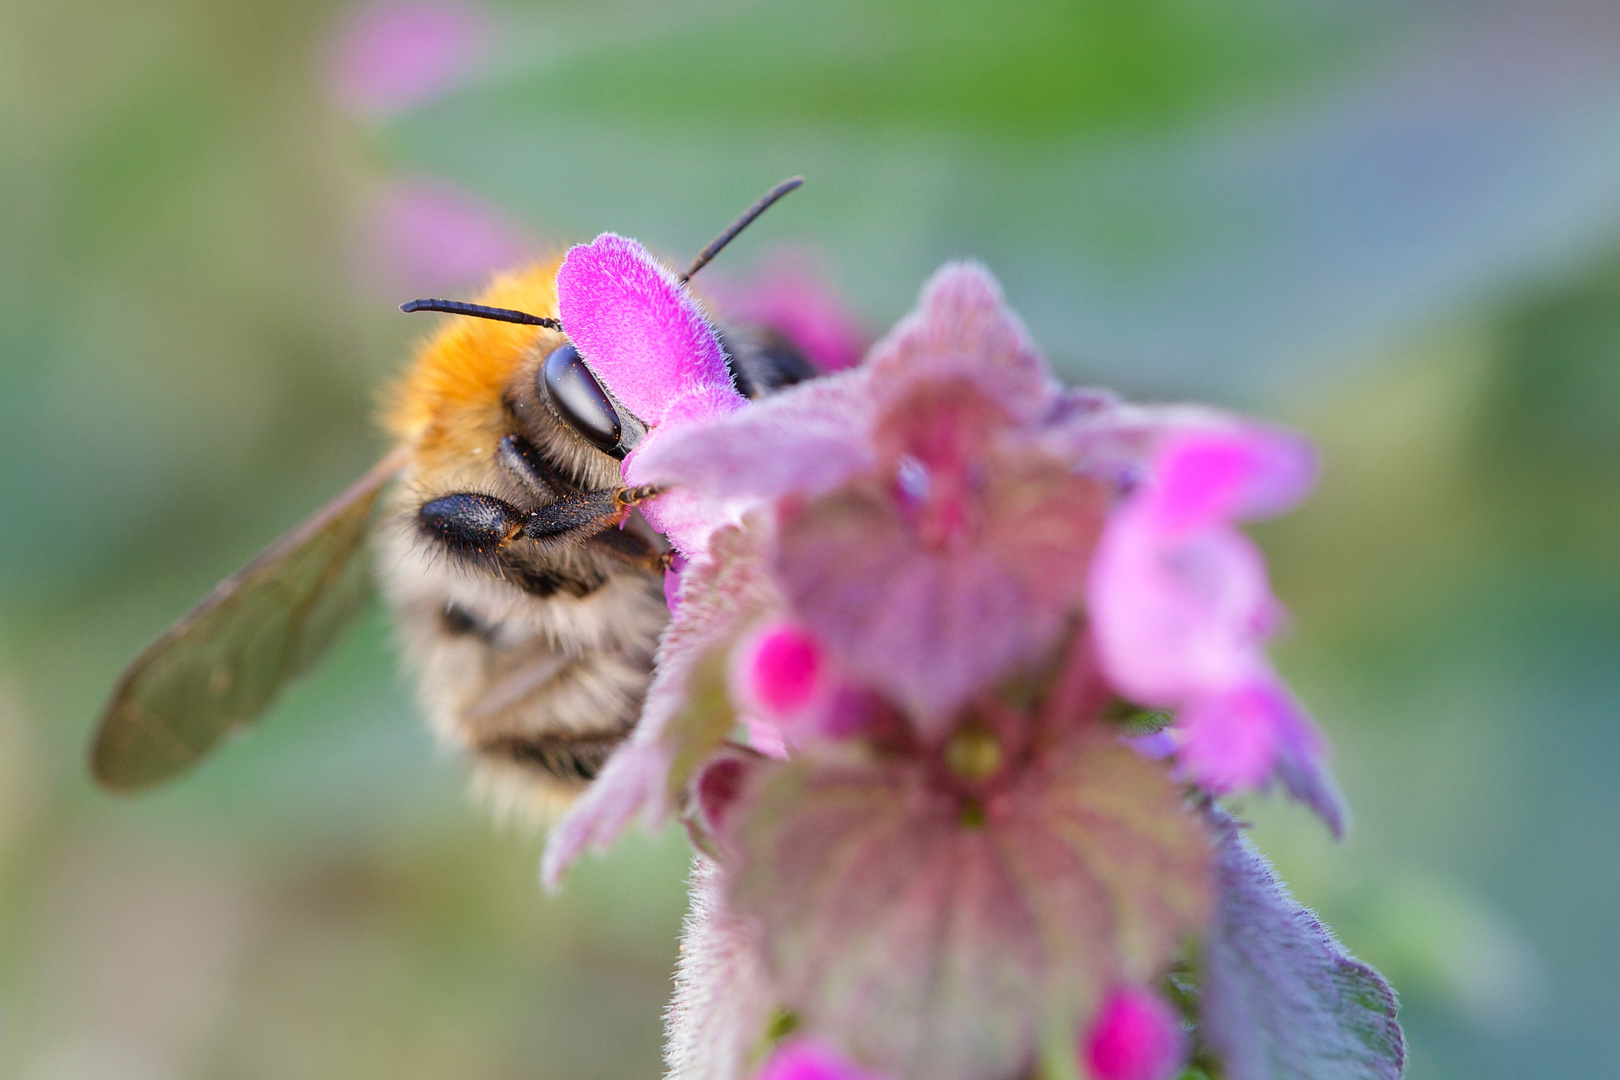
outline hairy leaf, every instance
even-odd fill
[[[1404,1038],[1396,1020],[1397,1000],[1394,991],[1374,969],[1350,956],[1313,913],[1296,902],[1266,861],[1228,820],[1216,852],[1217,912],[1204,952],[1199,1038],[1223,1061],[1225,1080],[1399,1080],[1404,1066]]]

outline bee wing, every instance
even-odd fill
[[[225,581],[151,644],[125,669],[103,714],[91,753],[92,772],[102,787],[129,791],[159,783],[189,767],[230,731],[247,725],[272,701],[283,684],[311,667],[338,637],[374,591],[366,540],[373,511],[381,490],[403,465],[410,452],[403,446],[386,457],[367,474]]]

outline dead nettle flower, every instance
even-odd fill
[[[672,485],[647,511],[688,559],[640,725],[549,840],[542,874],[552,885],[582,850],[607,844],[637,815],[654,825],[679,809],[703,852],[671,1024],[671,1075],[712,1080],[814,1076],[1006,1080],[1034,1070],[1108,1080],[1161,1080],[1192,1054],[1228,1054],[1227,1077],[1398,1075],[1399,1065],[1344,1073],[1330,1032],[1360,995],[1314,977],[1343,958],[1330,938],[1304,936],[1288,906],[1246,901],[1206,794],[1262,786],[1275,775],[1339,826],[1318,735],[1265,661],[1261,645],[1279,616],[1258,555],[1232,524],[1296,500],[1310,481],[1309,451],[1293,437],[1208,411],[1136,409],[1057,385],[986,271],[970,263],[947,266],[925,287],[919,307],[856,367],[746,406],[728,383],[718,342],[684,288],[631,241],[609,235],[570,253],[559,274],[560,317],[588,364],[652,430],[624,463],[627,481]],[[1263,980],[1291,963],[1320,1028],[1272,1062],[1241,1051],[1276,1044]],[[1176,713],[1168,761],[1138,751],[1120,721],[1148,706]],[[1267,953],[1268,924],[1296,940]],[[1158,995],[1173,984],[1186,1019]]]

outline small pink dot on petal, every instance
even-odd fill
[[[1082,1054],[1094,1080],[1166,1080],[1182,1062],[1185,1052],[1185,1040],[1179,1019],[1170,1006],[1156,996],[1141,989],[1127,988],[1115,992],[1104,1004],[1085,1039]]]
[[[820,644],[804,630],[791,626],[783,626],[768,631],[758,639],[746,671],[750,693],[761,706],[778,715],[794,714],[810,704],[818,690],[825,663]]]

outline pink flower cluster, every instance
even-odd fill
[[[1343,820],[1318,733],[1267,661],[1263,646],[1282,618],[1259,553],[1236,524],[1287,509],[1309,489],[1315,464],[1298,436],[1205,409],[1136,407],[1057,383],[987,272],[972,263],[946,266],[924,288],[919,306],[857,365],[750,404],[732,389],[718,341],[693,297],[634,242],[610,234],[570,252],[557,277],[561,322],[603,383],[651,429],[623,464],[626,482],[668,486],[645,510],[685,560],[640,725],[549,839],[542,875],[553,885],[581,851],[607,844],[637,816],[652,825],[678,813],[704,855],[671,1034],[673,1076],[779,1080],[1003,1080],[1050,1067],[1103,1080],[1164,1080],[1187,1058],[1190,1022],[1154,989],[1220,921],[1229,904],[1216,870],[1232,839],[1207,809],[1207,797],[1280,783],[1340,830]],[[1144,753],[1121,720],[1152,710],[1171,714],[1165,754]],[[1230,991],[1218,1014],[1228,1026],[1264,1022]],[[1264,984],[1232,946],[1227,988]],[[800,1034],[773,1042],[773,1015]]]

